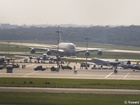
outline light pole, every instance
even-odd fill
[[[57,49],[57,55],[58,57],[59,45],[60,41],[60,37],[61,31],[59,30],[55,32],[58,34],[58,38],[57,43],[58,44]]]
[[[10,47],[9,49],[10,45],[10,42],[8,40],[8,58],[9,56],[10,58],[9,53]]]
[[[19,46],[17,44],[16,48],[17,50],[17,54],[18,52]]]
[[[89,40],[91,39],[87,37],[85,38],[86,42],[86,50],[88,50],[88,40]]]
[[[56,31],[57,35],[58,33],[58,37],[57,44],[58,44],[57,49],[57,64],[59,67],[59,59],[60,61],[59,54],[59,48],[60,38],[61,34],[60,36],[61,32],[60,30]],[[58,27],[59,29],[59,26]]]
[[[89,40],[91,39],[87,37],[85,38],[86,42],[86,54],[85,52],[86,60],[86,65],[85,69],[89,69],[87,67],[87,59],[90,54],[89,55],[88,48],[88,40]]]

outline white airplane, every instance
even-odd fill
[[[58,44],[57,47],[49,49],[50,48],[32,48],[34,47],[30,48],[30,52],[31,54],[35,54],[36,50],[45,50],[47,55],[51,55],[51,53],[55,53],[60,55],[61,56],[75,56],[77,52],[78,53],[85,53],[85,56],[89,56],[90,54],[90,52],[97,51],[98,56],[99,55],[102,55],[102,51],[99,49],[93,49],[95,48],[91,49],[80,50],[76,49],[76,48],[75,44],[71,43],[62,42]]]
[[[121,62],[117,60],[113,61],[106,60],[97,58],[94,58],[90,61],[98,65],[105,66],[114,66],[112,67],[117,66],[120,64],[121,64]]]
[[[38,60],[38,62],[41,60],[45,60],[43,61],[49,60],[54,58],[49,57],[48,55],[44,53],[45,54],[40,55],[36,55],[32,54],[28,55],[24,55],[20,54],[21,55],[16,55],[14,56],[20,58],[24,58],[24,60],[26,60],[30,59],[30,62],[33,58],[34,59]]]
[[[115,74],[117,72],[117,68],[118,66],[121,67],[128,67],[129,68],[131,64],[131,61],[127,60],[129,61],[120,61],[117,59],[113,61],[112,60],[108,60],[96,58],[93,58],[89,64],[93,64],[93,63],[97,65],[106,66],[113,67],[114,69]]]

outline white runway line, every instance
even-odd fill
[[[125,75],[123,79],[124,79],[131,73],[127,73],[127,75]]]
[[[34,74],[40,71],[34,71],[34,72],[23,75],[24,76],[26,76]]]
[[[106,76],[105,79],[109,77],[111,75],[112,75],[113,72],[112,72]]]

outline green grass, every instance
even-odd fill
[[[88,45],[89,48],[101,48],[114,49],[127,50],[136,50],[140,51],[140,47],[135,46],[131,46],[119,45],[110,44],[98,43],[89,42]],[[74,45],[75,43],[77,47],[85,47],[86,49],[86,43],[84,42],[74,42]]]
[[[90,53],[92,54],[88,57],[91,58],[95,57],[100,58],[107,58],[112,59],[110,58],[115,59],[140,59],[140,54],[126,53],[122,53],[108,52],[103,52],[103,55],[101,56],[97,55],[97,53]],[[83,54],[77,54],[77,57],[80,57],[85,58],[85,55]]]
[[[38,87],[49,88],[47,87],[56,88],[83,88],[100,89],[136,89],[140,90],[140,80],[109,80],[87,79],[61,79],[53,78],[55,79],[47,78],[0,78],[0,86],[3,87],[12,87],[10,86],[15,87]]]
[[[7,53],[10,52],[24,52],[29,51],[29,48],[25,47],[21,47],[12,45],[4,44],[0,44],[0,51],[3,52]]]
[[[10,93],[5,92],[1,92],[0,95],[0,104],[12,104],[29,105],[124,105],[124,101],[139,101],[139,99],[140,95],[117,95],[109,94],[111,95],[95,94],[75,94],[69,93],[71,94],[63,93],[29,93],[16,93],[10,92]]]

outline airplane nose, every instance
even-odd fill
[[[69,45],[70,50],[71,49],[75,49],[76,48],[72,45]]]

